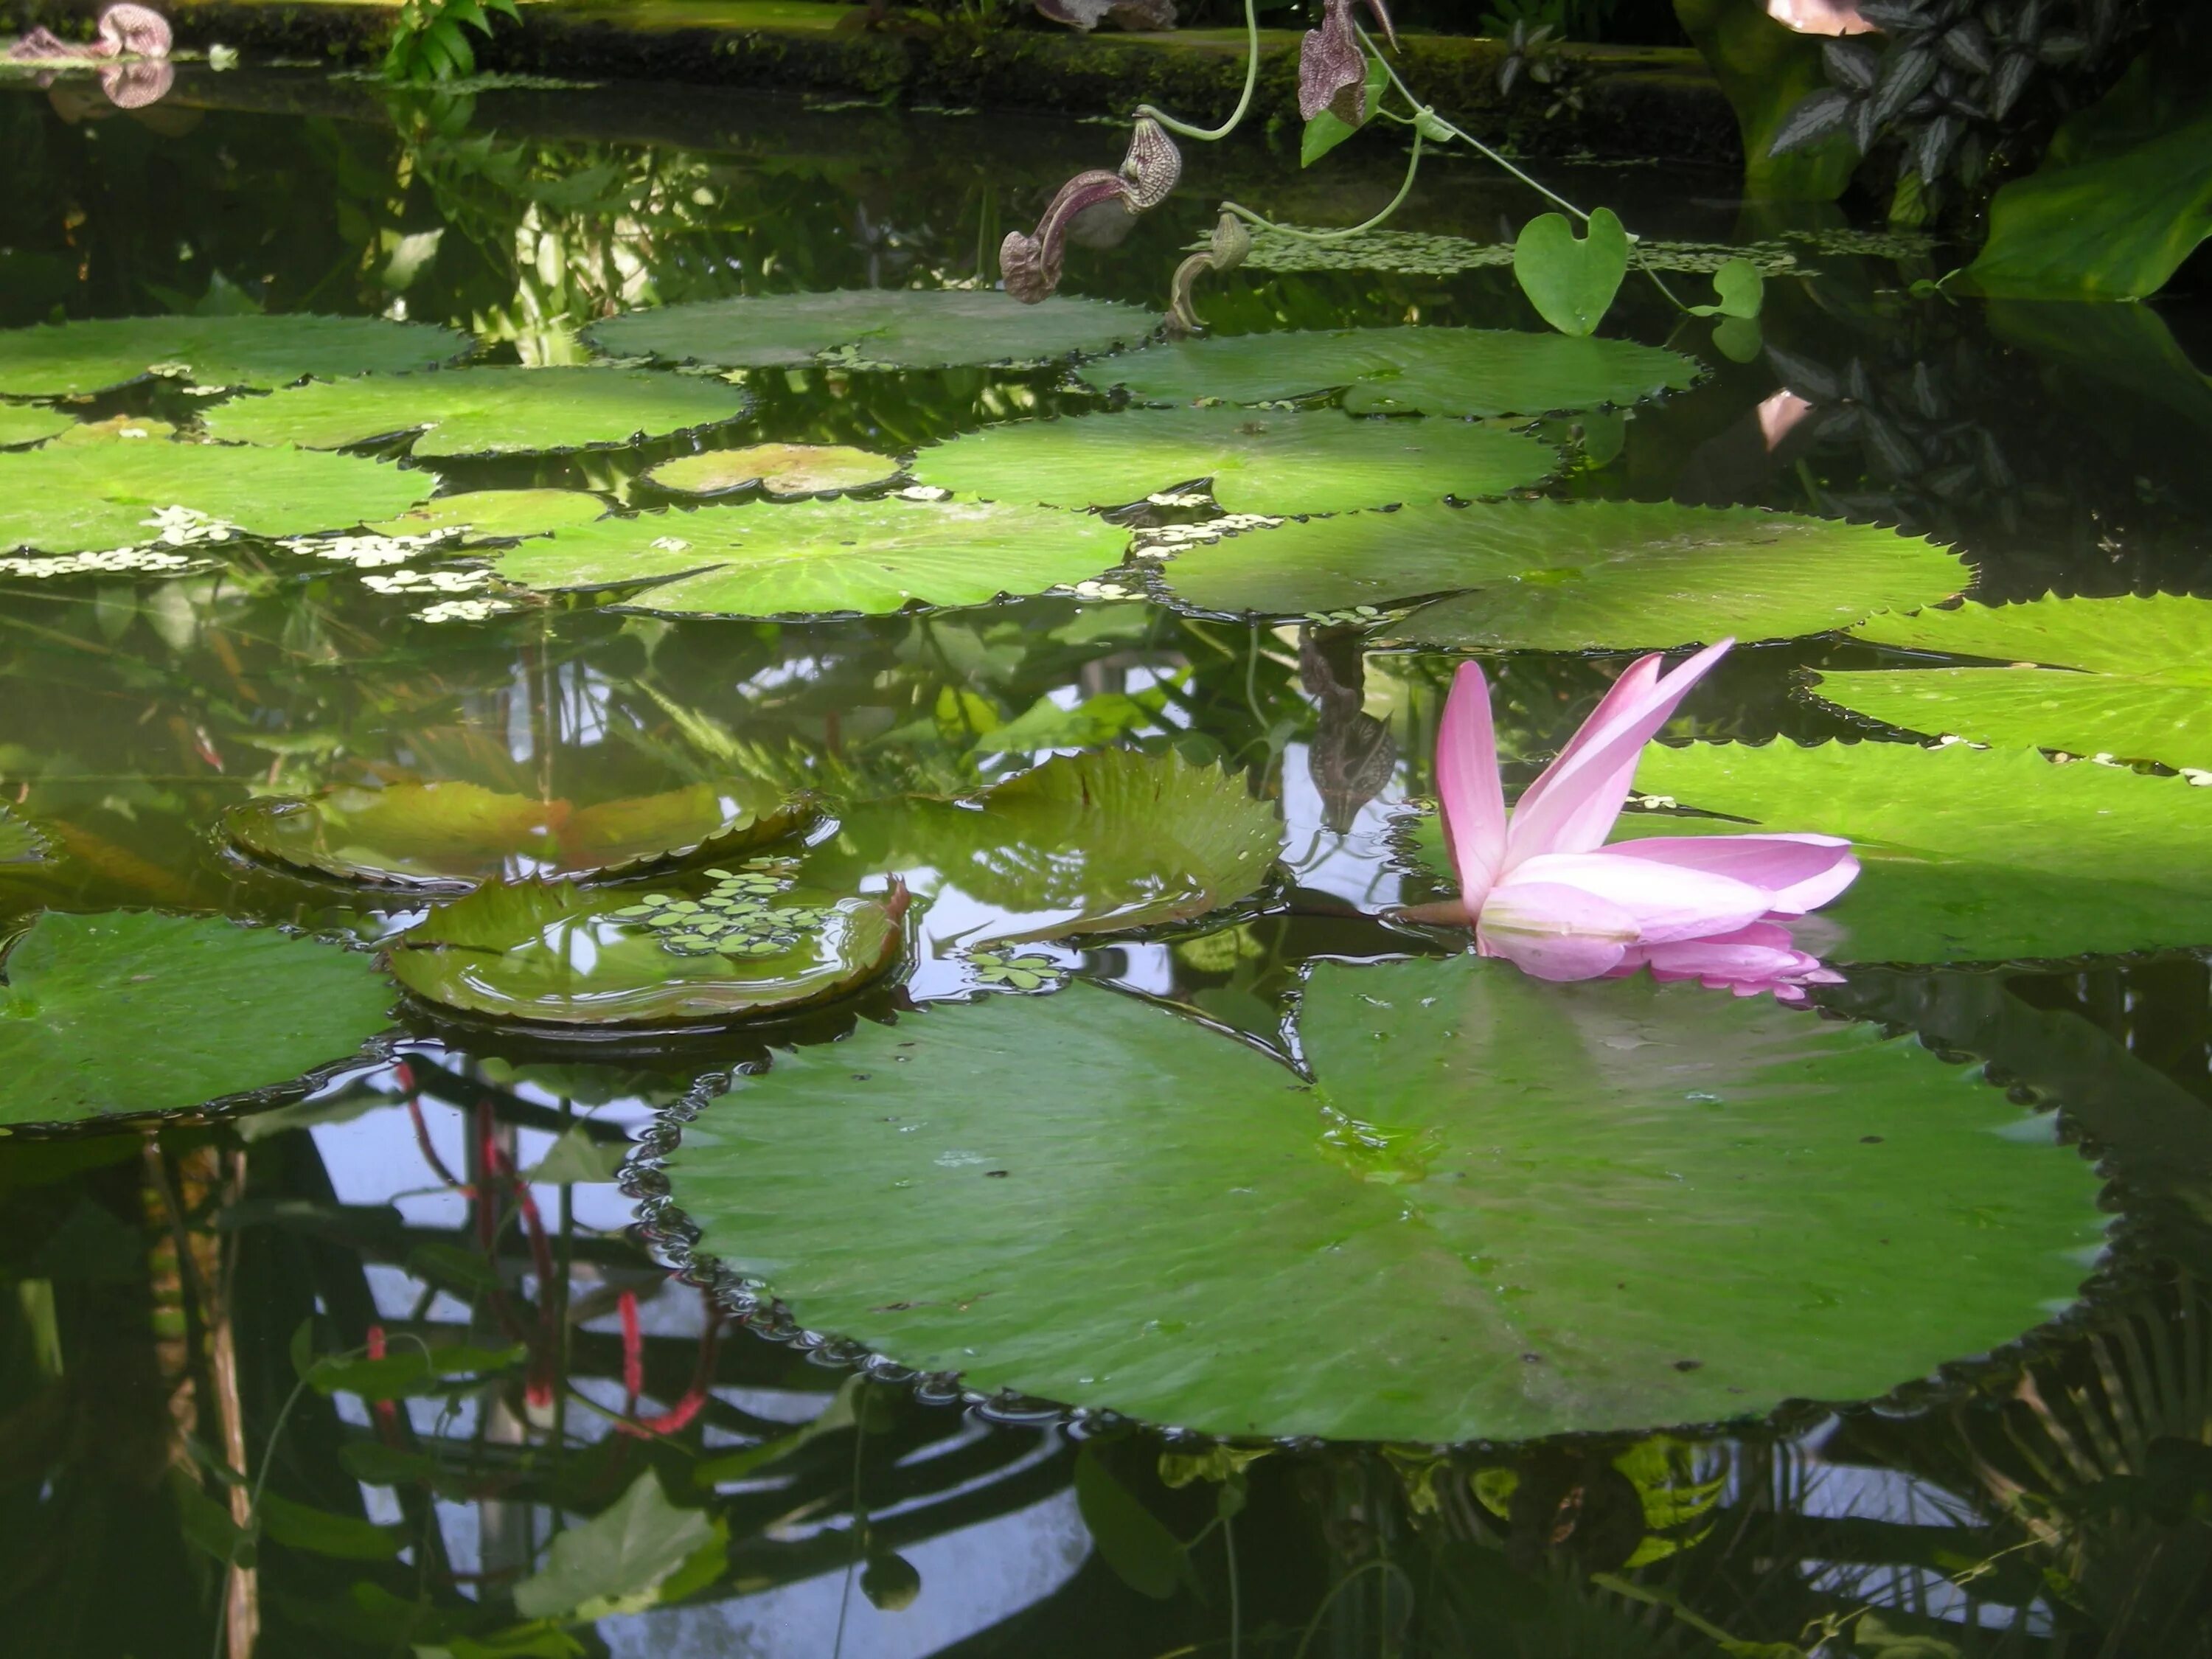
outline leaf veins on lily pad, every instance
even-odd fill
[[[938,1006],[786,1055],[684,1127],[666,1175],[705,1255],[764,1286],[804,1328],[858,1341],[921,1372],[1215,1434],[1440,1443],[1629,1430],[1759,1416],[1788,1401],[1872,1398],[2014,1340],[2073,1303],[2104,1238],[2099,1177],[2053,1128],[1906,1037],[1649,980],[1551,985],[1472,956],[1312,969],[1297,1019],[1308,1075],[1141,1000],[1079,982],[1054,995]]]
[[[1406,326],[1329,331],[1290,331],[1166,343],[1085,368],[1082,377],[1100,388],[1124,387],[1139,401],[1178,404],[1206,398],[1251,404],[1343,391],[1345,408],[1357,413],[1389,412],[1471,416],[1540,414],[1632,403],[1693,384],[1700,370],[1695,361],[1671,351],[1621,340],[1461,328]]]
[[[542,879],[487,884],[465,897],[440,905],[385,953],[392,974],[418,998],[470,1014],[560,1026],[722,1023],[790,1012],[843,996],[893,969],[903,951],[904,889],[881,899],[781,889],[771,896],[737,890],[727,870],[665,877],[662,889],[646,894]]]
[[[22,1126],[179,1111],[280,1089],[354,1057],[389,1024],[390,991],[366,954],[216,918],[185,918],[135,912],[75,915],[46,912],[0,959],[0,1124]]]
[[[911,605],[967,606],[1079,582],[1120,562],[1127,535],[1100,520],[1024,505],[840,499],[660,513],[601,520],[493,555],[502,579],[538,590],[644,587],[629,607],[658,614],[747,617],[892,612]]]
[[[1742,507],[1710,509],[1661,502],[1530,501],[1337,516],[1233,536],[1177,554],[1163,569],[1174,596],[1204,611],[1291,617],[1395,605],[1443,594],[1390,628],[1392,641],[1462,650],[1665,647],[1731,635],[1747,640],[1783,639],[1847,627],[1877,611],[1932,604],[1957,592],[1970,577],[1962,563],[1931,542],[1886,529]]]
[[[159,368],[206,386],[277,386],[312,375],[324,379],[422,368],[451,360],[470,349],[470,337],[443,326],[360,317],[242,315],[202,317],[180,315],[75,321],[0,331],[0,394],[52,397],[92,393],[131,381]]]
[[[1176,486],[1207,479],[1215,501],[1227,512],[1292,515],[1500,495],[1542,482],[1557,467],[1557,452],[1534,437],[1457,420],[1356,419],[1334,410],[1261,411],[1225,408],[1141,410],[1079,418],[1020,422],[986,428],[920,453],[915,471],[918,480],[969,496],[1072,507],[1121,506]]]
[[[208,434],[219,441],[332,449],[416,431],[411,453],[422,457],[546,452],[627,446],[639,440],[734,421],[747,413],[751,401],[744,391],[715,380],[650,371],[580,367],[525,368],[496,367],[313,382],[264,398],[243,398],[218,405],[204,418]]]
[[[614,356],[642,356],[726,368],[792,367],[810,363],[841,347],[861,362],[903,368],[1053,362],[1134,343],[1150,336],[1159,319],[1141,308],[1100,300],[1058,296],[1029,306],[1000,291],[863,289],[706,301],[638,312],[593,325],[584,334],[593,348]]]
[[[796,832],[813,816],[808,803],[771,787],[735,781],[584,805],[495,792],[462,780],[333,789],[314,798],[270,797],[234,806],[225,815],[223,829],[235,846],[256,856],[353,880],[456,886],[531,875],[603,878],[696,856],[733,855]]]

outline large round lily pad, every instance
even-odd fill
[[[797,831],[812,816],[810,805],[773,787],[736,781],[585,805],[499,793],[467,781],[447,781],[366,788],[339,787],[313,798],[270,797],[235,805],[225,814],[224,831],[236,846],[257,856],[349,879],[453,886],[527,876],[605,876],[696,855],[732,855]]]
[[[957,914],[967,941],[1034,939],[1119,931],[1186,921],[1249,896],[1267,879],[1280,847],[1281,826],[1273,804],[1255,797],[1240,777],[1166,755],[1107,750],[1055,758],[965,801],[899,800],[865,804],[841,812],[838,833],[810,852],[803,867],[807,879],[823,887],[848,888],[870,873],[891,871],[933,902],[933,915]]]
[[[325,379],[421,368],[453,359],[471,347],[468,336],[441,326],[358,317],[245,315],[199,317],[180,315],[76,321],[0,331],[0,393],[19,396],[60,396],[94,392],[132,380],[158,368],[208,386],[276,386],[311,375]]]
[[[369,1039],[387,1029],[392,994],[365,954],[214,918],[180,918],[143,913],[70,914],[43,913],[0,960],[0,1125],[16,1126],[175,1111],[271,1090],[354,1057]]]
[[[1249,404],[1343,390],[1345,407],[1357,413],[1393,412],[1456,416],[1534,415],[1630,403],[1693,384],[1700,371],[1695,361],[1671,351],[1621,340],[1461,328],[1407,326],[1330,331],[1291,331],[1174,342],[1157,345],[1085,368],[1083,378],[1103,389],[1121,386],[1142,402],[1182,403],[1203,398]]]
[[[376,375],[335,382],[316,381],[265,397],[234,399],[210,410],[204,422],[210,435],[220,441],[332,448],[418,431],[411,453],[423,457],[559,451],[626,446],[637,441],[736,420],[748,412],[751,400],[743,390],[714,379],[651,371],[580,367],[530,368],[470,368],[413,375]]]
[[[2092,763],[2056,764],[2031,751],[1867,743],[1801,746],[1779,740],[1768,745],[1706,744],[1647,750],[1636,779],[1639,789],[1741,823],[1662,816],[1624,817],[1618,835],[1726,833],[1747,829],[1839,835],[1854,842],[1865,872],[1843,897],[1792,927],[1802,946],[1838,961],[1987,962],[2212,945],[2212,789]]]
[[[662,614],[757,617],[847,612],[887,613],[913,604],[937,606],[974,605],[1086,580],[1120,562],[1127,535],[1099,520],[1030,506],[839,498],[829,501],[648,514],[580,526],[495,555],[501,578],[540,590],[590,589],[657,583],[632,601],[635,608]]]
[[[85,552],[155,543],[173,534],[156,516],[175,508],[188,510],[171,520],[189,543],[210,525],[269,537],[349,529],[403,512],[437,488],[436,475],[358,458],[287,449],[252,449],[146,441],[79,447],[58,446],[0,456],[0,551],[29,548],[52,553]]]
[[[707,495],[757,488],[771,497],[787,498],[833,494],[883,484],[897,477],[902,467],[897,459],[848,446],[770,443],[678,457],[653,466],[645,476],[653,483],[672,493]]]
[[[668,1169],[674,1200],[702,1231],[699,1249],[767,1285],[805,1328],[854,1339],[923,1371],[1214,1433],[1449,1443],[1753,1417],[1790,1400],[1874,1397],[2015,1339],[2073,1301],[2105,1228],[2094,1170],[1997,1091],[1917,1044],[1776,1006],[1640,980],[1553,986],[1471,956],[1312,970],[1297,1023],[1314,1081],[1171,1012],[1079,982],[1055,995],[933,1009],[784,1056],[686,1125]]]
[[[386,961],[402,986],[432,1002],[476,1015],[563,1026],[726,1022],[788,1012],[842,996],[896,966],[902,951],[903,891],[883,901],[794,890],[751,872],[714,870],[675,878],[653,894],[585,888],[559,879],[491,884],[441,906],[388,949]]]
[[[1236,535],[1180,553],[1164,569],[1175,597],[1208,611],[1287,616],[1385,606],[1445,594],[1387,629],[1391,641],[1454,649],[1663,647],[1732,635],[1747,641],[1789,637],[1846,627],[1880,610],[1928,605],[1954,593],[1969,579],[1966,567],[1932,543],[1885,529],[1748,508],[1700,509],[1666,502],[1533,501],[1348,515]]]
[[[728,299],[690,303],[634,313],[594,325],[585,331],[587,341],[603,353],[734,368],[805,365],[833,349],[846,349],[860,362],[900,368],[1049,362],[1134,343],[1150,335],[1159,319],[1141,308],[1097,300],[1060,296],[1027,306],[999,291],[920,291],[867,289]]]
[[[1021,422],[986,428],[921,453],[915,471],[919,481],[977,497],[1073,507],[1121,506],[1178,485],[1207,479],[1215,501],[1229,512],[1290,515],[1499,495],[1541,482],[1556,469],[1557,453],[1534,437],[1459,421],[1353,418],[1336,410],[1260,411],[1225,408],[1140,410],[1085,418]]]
[[[24,447],[58,436],[76,422],[72,416],[50,408],[0,404],[0,449]]]
[[[2053,598],[1996,607],[1980,605],[1875,618],[1853,631],[1869,642],[1901,649],[1990,659],[1995,665],[1827,673],[1814,679],[1820,696],[1852,711],[1909,731],[1959,737],[1979,743],[2161,762],[2175,767],[2212,769],[2212,600],[2173,596],[2103,599]]]

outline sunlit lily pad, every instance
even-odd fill
[[[897,459],[848,446],[775,443],[705,452],[663,462],[647,471],[648,480],[670,492],[704,495],[757,488],[771,497],[793,497],[834,494],[884,483],[896,477],[902,468]]]
[[[605,876],[700,854],[732,855],[797,831],[811,817],[811,806],[770,787],[733,781],[585,805],[498,793],[464,781],[394,784],[380,789],[341,787],[313,798],[270,797],[233,806],[225,816],[223,830],[235,845],[252,855],[353,880],[459,885],[527,876]]]
[[[0,1125],[27,1125],[176,1111],[273,1089],[348,1060],[387,1026],[391,993],[367,956],[264,928],[245,928],[224,920],[118,912],[84,915],[43,913],[0,962]]]
[[[548,489],[473,491],[435,497],[388,521],[370,526],[378,532],[396,536],[418,536],[445,530],[460,531],[463,541],[495,540],[533,536],[587,523],[605,514],[611,509],[605,499],[585,490]]]
[[[752,617],[847,612],[887,613],[913,604],[937,606],[975,605],[1086,580],[1120,562],[1127,535],[1101,521],[1028,506],[840,498],[829,501],[661,513],[600,520],[495,555],[499,575],[510,582],[540,590],[592,589],[656,583],[631,601],[635,608],[662,614]]]
[[[738,419],[750,408],[748,393],[714,379],[641,370],[574,367],[535,368],[471,368],[414,375],[375,375],[335,382],[316,381],[264,398],[241,398],[211,409],[204,420],[208,434],[220,441],[333,448],[417,431],[410,453],[423,457],[559,451],[611,447]]]
[[[12,404],[0,404],[0,449],[17,447],[41,442],[61,434],[76,423],[71,416],[49,408]]]
[[[30,823],[15,815],[4,805],[0,805],[0,866],[41,862],[47,854],[45,841]]]
[[[915,799],[865,804],[841,812],[838,833],[810,853],[803,867],[807,879],[822,886],[848,887],[874,872],[897,872],[918,894],[975,923],[969,941],[1051,938],[1132,929],[1191,919],[1247,897],[1267,879],[1280,846],[1281,825],[1272,803],[1255,798],[1241,779],[1214,767],[1194,766],[1176,756],[1106,750],[1058,757],[963,802]]]
[[[1499,495],[1543,481],[1557,466],[1557,452],[1532,436],[1458,421],[1355,419],[1335,410],[1259,411],[1225,408],[1140,410],[1087,418],[1021,422],[986,428],[921,453],[915,470],[918,480],[969,496],[1072,507],[1121,506],[1176,486],[1210,478],[1212,497],[1228,512],[1290,515]]]
[[[1455,649],[1662,647],[1731,635],[1747,641],[1786,638],[1846,627],[1881,610],[1929,605],[1958,592],[1970,574],[1960,562],[1930,542],[1881,528],[1747,508],[1695,508],[1664,502],[1535,501],[1340,516],[1237,535],[1180,552],[1163,571],[1176,598],[1209,611],[1286,616],[1391,606],[1444,594],[1387,629],[1390,640]]]
[[[1766,745],[1706,744],[1648,750],[1636,779],[1638,789],[1743,823],[1667,817],[1624,818],[1620,834],[1726,833],[1741,828],[1845,836],[1856,843],[1865,872],[1843,897],[1793,927],[1802,946],[1837,960],[1934,962],[2037,959],[2212,944],[2212,789],[2087,762],[2057,765],[2033,752],[1869,742],[1804,747],[1780,741]]]
[[[436,475],[358,458],[276,448],[251,450],[149,441],[80,447],[55,446],[0,456],[0,552],[21,548],[69,554],[155,543],[166,536],[156,515],[168,509],[188,509],[176,522],[191,540],[173,544],[197,545],[199,532],[227,526],[265,537],[350,528],[403,512],[436,489]]]
[[[1643,980],[1553,986],[1474,956],[1312,969],[1297,1020],[1311,1084],[1267,1055],[1132,997],[1078,983],[1051,997],[937,1007],[786,1055],[684,1127],[667,1175],[705,1254],[767,1285],[804,1328],[860,1340],[903,1364],[999,1389],[1214,1433],[1444,1443],[1755,1417],[1789,1400],[1870,1398],[2014,1340],[2074,1300],[2105,1230],[2094,1170],[2000,1091],[1913,1042],[1778,1006]]]
[[[1996,665],[1826,673],[1814,679],[1820,696],[1853,711],[1905,730],[1989,744],[2161,762],[2172,766],[2212,770],[2212,601],[2190,597],[2052,599],[1996,607],[1980,605],[1875,618],[1854,631],[1872,644],[1992,660]]]
[[[441,326],[362,317],[239,315],[165,316],[77,321],[0,331],[0,392],[18,396],[57,396],[94,392],[125,383],[157,369],[207,386],[277,386],[312,375],[326,379],[422,368],[451,360],[471,348],[468,336]]]
[[[863,362],[903,368],[1050,362],[1137,343],[1150,335],[1159,319],[1139,307],[1093,299],[1056,297],[1027,306],[1001,292],[860,289],[700,301],[634,313],[594,325],[585,331],[587,341],[603,353],[732,368],[798,367],[842,348]]]
[[[566,1026],[730,1021],[787,1012],[838,998],[893,968],[902,952],[903,891],[881,901],[797,890],[758,896],[745,890],[743,872],[711,871],[674,878],[654,894],[582,887],[560,880],[491,884],[437,908],[386,953],[390,970],[408,990],[432,1002],[476,1015]]]
[[[1103,390],[1121,386],[1142,402],[1182,403],[1204,398],[1249,404],[1343,390],[1345,407],[1357,413],[1395,412],[1451,416],[1532,415],[1630,403],[1692,385],[1700,372],[1695,361],[1672,351],[1616,339],[1458,328],[1410,326],[1327,331],[1281,332],[1166,343],[1090,367],[1083,377]]]

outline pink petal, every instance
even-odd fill
[[[1616,974],[1647,964],[1660,981],[1696,980],[1708,989],[1727,989],[1741,997],[1770,992],[1786,1001],[1802,1000],[1804,985],[1842,982],[1842,976],[1823,967],[1817,957],[1796,949],[1786,928],[1759,922],[1723,935],[1637,947],[1627,953]]]
[[[1574,981],[1602,976],[1620,962],[1639,933],[1635,917],[1601,897],[1576,886],[1530,882],[1494,890],[1479,920],[1478,939],[1484,954],[1506,957],[1532,976],[1554,981]]]
[[[1733,640],[1723,640],[1686,661],[1669,676],[1656,677],[1656,657],[1641,659],[1621,677],[1631,687],[1624,695],[1617,684],[1561,754],[1523,796],[1510,822],[1504,869],[1509,872],[1528,859],[1549,854],[1587,852],[1602,846],[1627,798],[1642,748],[1667,723],[1686,695],[1731,647]]]
[[[1486,927],[1495,907],[1524,884],[1573,887],[1632,918],[1636,930],[1629,942],[1649,945],[1730,933],[1765,916],[1773,898],[1768,889],[1719,874],[1650,860],[1622,858],[1607,852],[1548,854],[1527,860],[1494,889],[1481,915]]]
[[[1478,665],[1468,661],[1459,667],[1440,724],[1437,757],[1437,787],[1450,856],[1461,885],[1462,900],[1471,910],[1479,910],[1495,880],[1505,846],[1506,816],[1486,681]]]
[[[1849,887],[1861,870],[1848,840],[1814,835],[1748,835],[1703,837],[1661,837],[1613,843],[1604,849],[1607,854],[1654,861],[1720,874],[1770,890],[1771,914],[1801,915],[1826,903]]]

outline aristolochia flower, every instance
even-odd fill
[[[1846,840],[1813,834],[1650,838],[1603,845],[1627,799],[1641,751],[1733,641],[1723,641],[1663,677],[1656,653],[1628,668],[1554,761],[1507,816],[1486,680],[1475,663],[1460,667],[1440,728],[1436,770],[1449,855],[1462,886],[1459,899],[1406,911],[1408,919],[1474,927],[1481,953],[1507,957],[1532,975],[1559,981],[1627,974],[1648,965],[1658,979],[1692,979],[1745,996],[1770,991],[1786,1002],[1803,1000],[1803,986],[1839,980],[1794,944],[1778,920],[1803,915],[1842,893],[1860,869]]]
[[[1303,35],[1300,57],[1299,95],[1302,119],[1310,121],[1325,107],[1351,125],[1362,125],[1369,112],[1365,107],[1366,64],[1352,15],[1352,0],[1324,0],[1321,27]],[[1366,0],[1366,5],[1393,47],[1396,45],[1394,27],[1382,0]]]
[[[1047,209],[1032,235],[1010,232],[1001,243],[1000,263],[1006,293],[1024,303],[1036,304],[1054,293],[1060,279],[1069,227],[1086,210],[1115,201],[1130,216],[1146,211],[1167,199],[1180,177],[1181,154],[1164,129],[1147,116],[1136,120],[1128,152],[1119,172],[1095,170],[1078,174],[1063,185]]]

